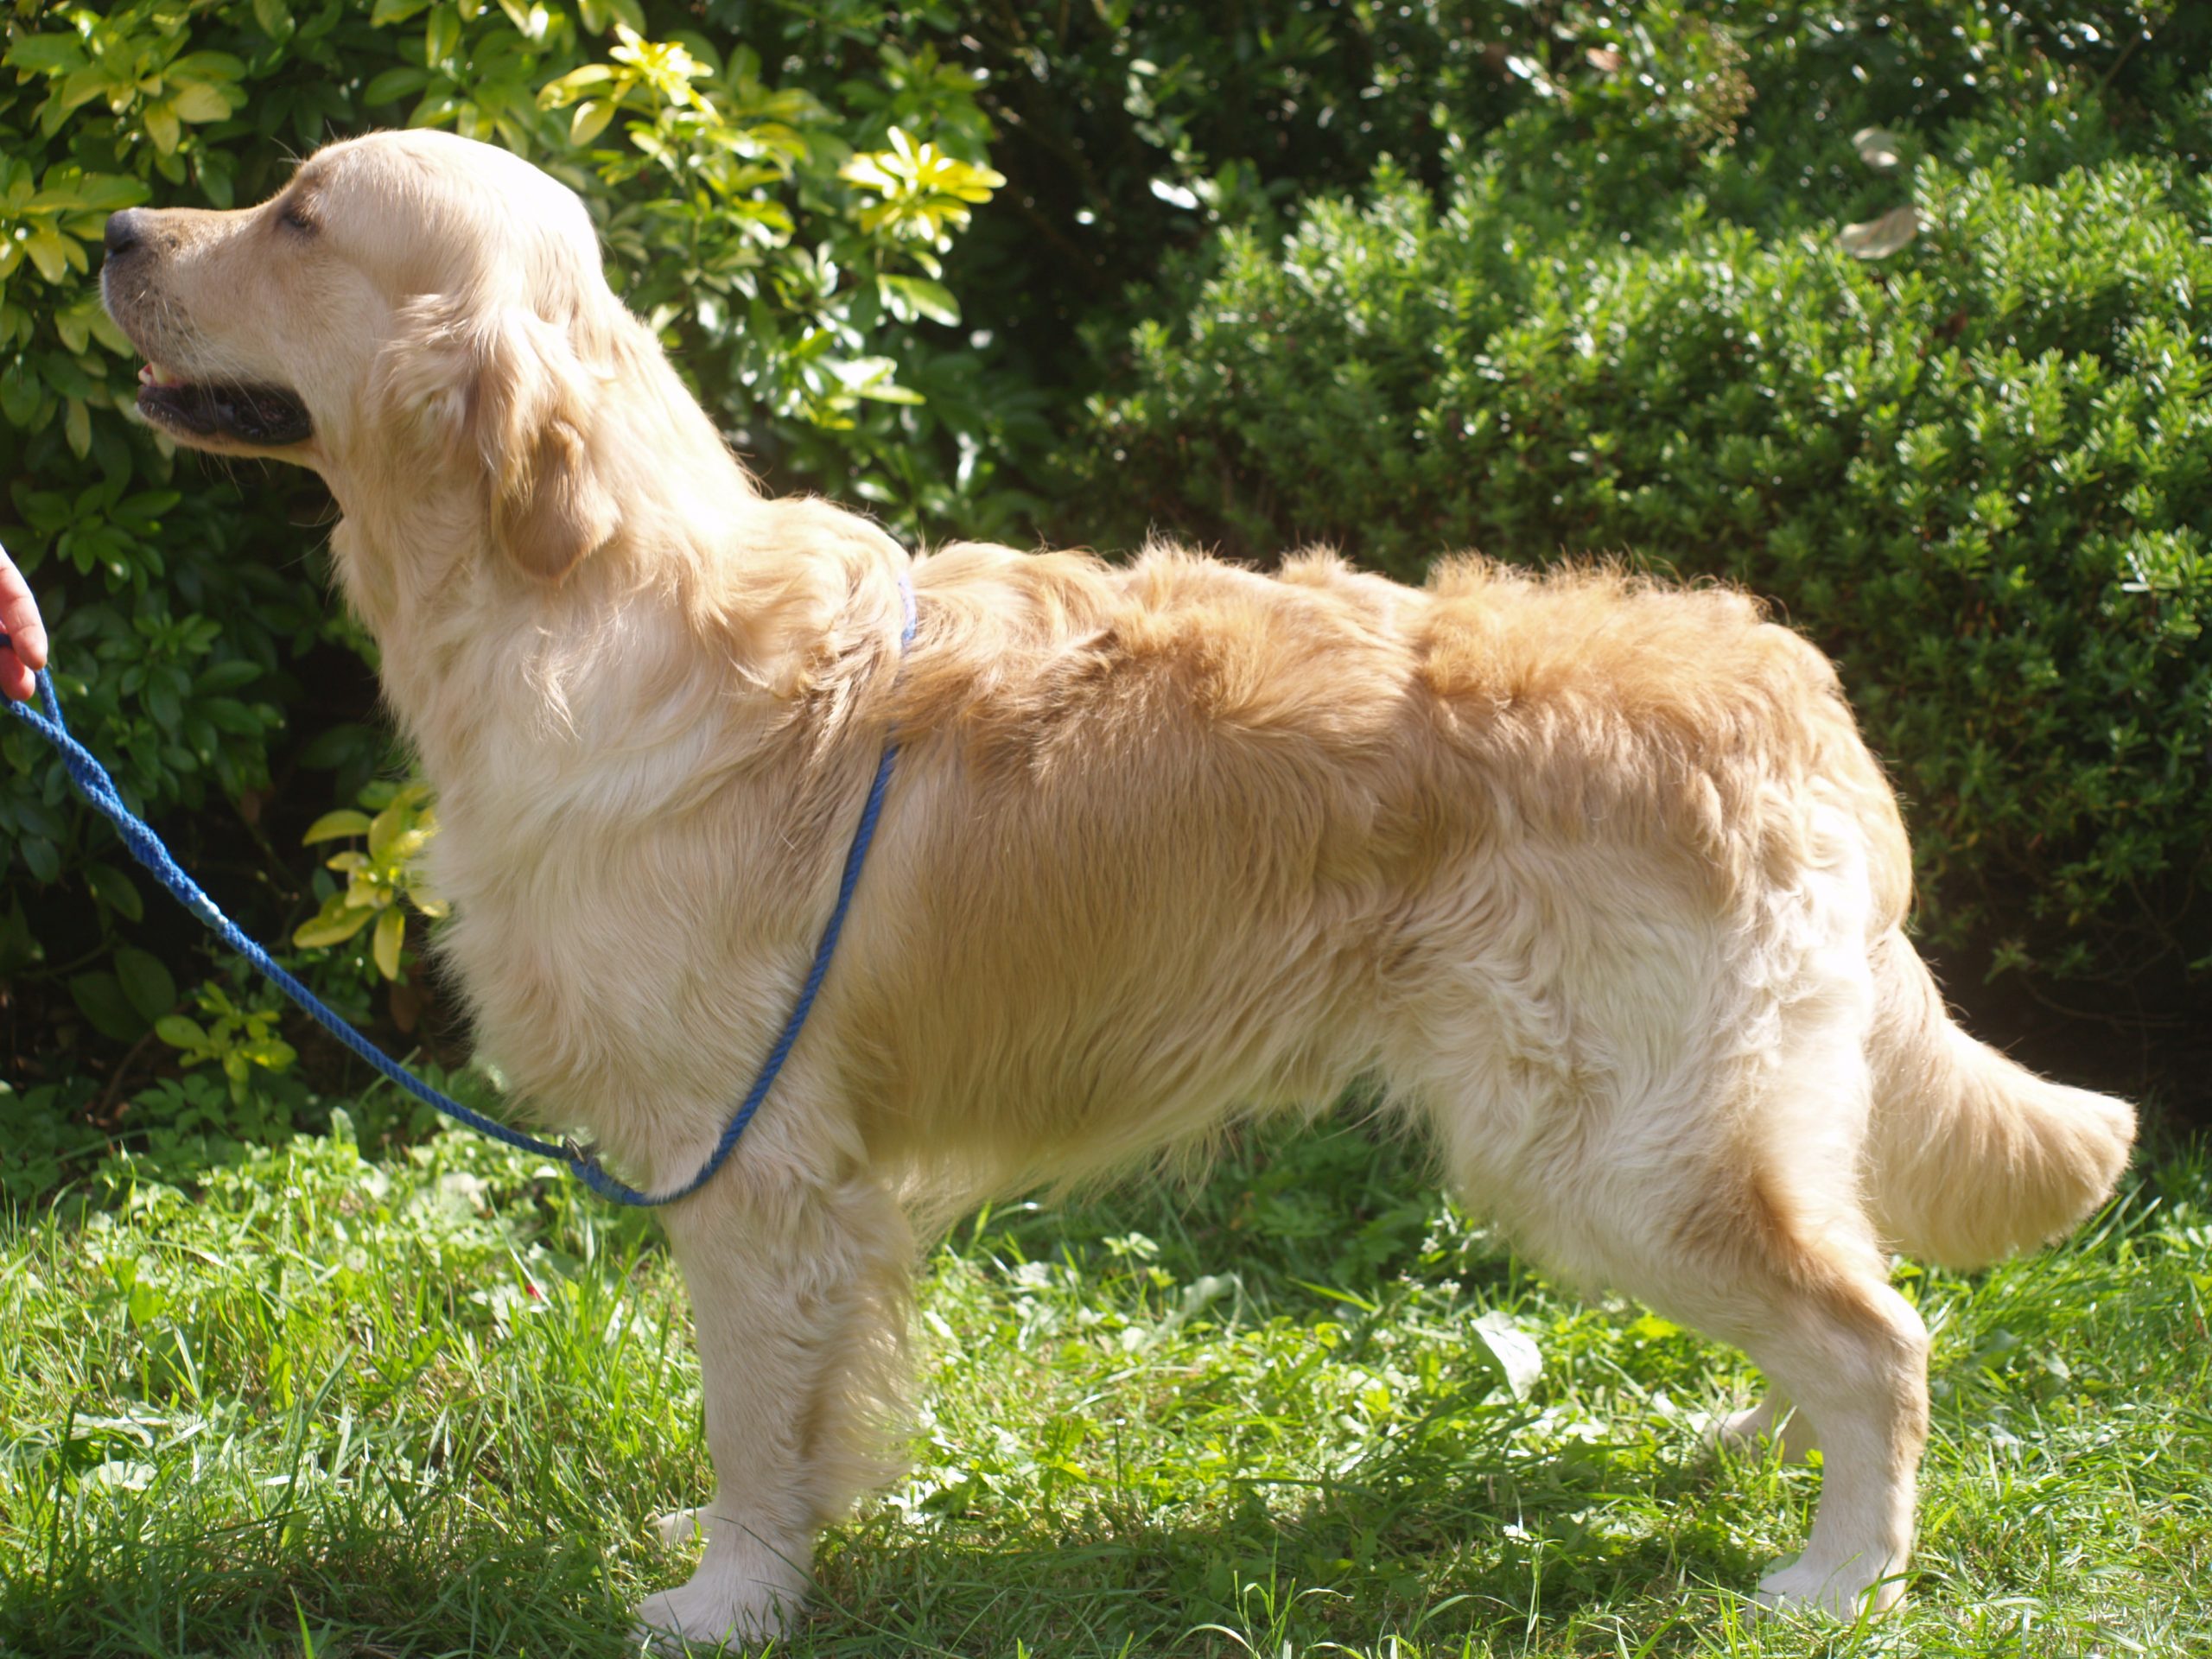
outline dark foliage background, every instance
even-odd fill
[[[135,362],[96,308],[98,227],[120,205],[252,201],[315,143],[374,125],[431,121],[518,148],[584,191],[602,224],[612,273],[769,483],[865,504],[903,534],[1130,546],[1156,528],[1261,563],[1315,539],[1404,577],[1460,546],[1526,561],[1601,551],[1749,583],[1841,659],[1855,701],[1907,797],[1921,851],[1924,923],[1958,994],[2060,1071],[2201,1098],[2212,953],[2212,677],[2208,293],[2212,291],[2212,29],[2202,7],[1993,0],[1743,6],[1476,0],[1250,4],[1007,0],[971,7],[800,0],[133,0],[95,9],[15,0],[0,76],[0,533],[41,594],[74,720],[213,890],[264,937],[293,937],[300,966],[387,1040],[457,1065],[467,1052],[421,962],[405,855],[435,826],[378,734],[369,645],[327,602],[320,543],[329,505],[305,476],[169,454],[128,412]],[[181,1174],[361,1084],[149,891],[31,740],[0,731],[0,1185],[30,1198],[126,1149]],[[423,1127],[372,1096],[359,1114],[370,1137]]]

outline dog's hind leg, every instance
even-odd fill
[[[1760,1604],[1813,1607],[1847,1618],[1898,1602],[1912,1541],[1918,1463],[1927,1434],[1926,1332],[1916,1311],[1886,1283],[1885,1264],[1864,1220],[1848,1222],[1849,1168],[1839,1180],[1838,1206],[1824,1214],[1799,1207],[1796,1192],[1766,1176],[1757,1160],[1692,1163],[1671,1171],[1644,1166],[1623,1181],[1625,1161],[1599,1155],[1611,1170],[1552,1189],[1580,1196],[1554,1207],[1543,1224],[1519,1230],[1537,1260],[1559,1258],[1572,1273],[1611,1282],[1675,1320],[1743,1349],[1819,1440],[1824,1483],[1808,1543],[1798,1560],[1760,1581]],[[1747,1427],[1770,1432],[1772,1420],[1754,1417]]]
[[[1722,981],[1707,1016],[1625,1021],[1598,1026],[1607,1007],[1636,1007],[1630,995],[1584,995],[1582,1025],[1553,1047],[1548,1065],[1506,1064],[1471,1046],[1422,1078],[1448,1170],[1478,1205],[1493,1211],[1532,1257],[1584,1284],[1607,1284],[1640,1297],[1667,1317],[1742,1348],[1815,1432],[1823,1454],[1823,1491],[1807,1549],[1758,1586],[1762,1604],[1813,1606],[1847,1616],[1896,1604],[1911,1547],[1918,1462],[1926,1436],[1926,1331],[1914,1309],[1893,1290],[1859,1187],[1870,1096],[1866,1041],[1870,1012],[1863,954],[1846,943],[1801,954],[1782,997],[1735,998]],[[1677,1029],[1703,1033],[1691,1050],[1670,1039]],[[1545,1052],[1518,1031],[1519,1053]]]
[[[1888,1284],[1888,1264],[1865,1208],[1859,1178],[1868,1100],[1865,999],[1849,972],[1824,982],[1815,962],[1799,982],[1801,997],[1779,1010],[1781,1035],[1756,1069],[1712,1078],[1713,1135],[1687,1138],[1694,1160],[1659,1186],[1664,1195],[1639,1217],[1641,1237],[1618,1239],[1609,1277],[1675,1319],[1742,1348],[1764,1373],[1776,1399],[1792,1402],[1822,1450],[1823,1485],[1809,1541],[1796,1561],[1762,1580],[1758,1599],[1766,1606],[1803,1605],[1847,1617],[1897,1605],[1912,1543],[1918,1465],[1927,1433],[1927,1332],[1916,1310]],[[1763,1423],[1756,1414],[1742,1427],[1771,1430],[1774,1413]]]
[[[783,1171],[781,1181],[754,1178],[741,1159],[703,1193],[670,1211],[666,1224],[694,1303],[709,1443],[719,1484],[713,1503],[671,1520],[677,1539],[701,1530],[706,1541],[699,1570],[686,1585],[647,1599],[639,1614],[646,1629],[709,1642],[772,1635],[798,1614],[805,1593],[816,1535],[846,1512],[855,1496],[896,1467],[887,1450],[903,1375],[905,1313],[912,1257],[912,1234],[890,1193],[860,1178],[836,1186],[810,1184]]]
[[[1816,1232],[1752,1171],[1732,1192],[1723,1188],[1680,1218],[1688,1248],[1662,1275],[1617,1274],[1622,1284],[1676,1317],[1745,1350],[1770,1380],[1769,1403],[1734,1426],[1771,1435],[1774,1401],[1792,1401],[1797,1414],[1781,1433],[1783,1454],[1802,1452],[1815,1435],[1822,1452],[1823,1487],[1808,1543],[1796,1561],[1762,1580],[1758,1599],[1767,1606],[1806,1605],[1845,1617],[1896,1605],[1912,1542],[1918,1464],[1927,1433],[1926,1331],[1916,1311],[1886,1283],[1883,1257],[1870,1246]],[[1682,1281],[1705,1275],[1710,1288]]]

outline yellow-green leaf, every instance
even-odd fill
[[[577,145],[588,144],[609,125],[616,108],[611,102],[597,99],[587,99],[575,105],[571,120],[570,140]]]
[[[8,48],[4,59],[5,65],[31,73],[53,75],[79,66],[84,61],[82,47],[75,38],[66,33],[27,35],[17,39]]]
[[[543,4],[522,4],[519,0],[499,0],[500,6],[518,33],[533,43],[543,39],[550,19]]]
[[[378,813],[367,827],[368,848],[371,857],[381,861],[390,859],[393,847],[411,826],[410,821],[411,815],[403,804],[396,803]]]
[[[324,911],[296,930],[292,942],[301,948],[322,948],[345,943],[368,924],[373,912],[365,909],[345,909],[341,901],[327,902]]]
[[[101,306],[94,305],[89,309],[90,325],[93,336],[113,353],[127,356],[135,353],[136,348]]]
[[[340,809],[325,814],[315,821],[303,836],[302,845],[312,845],[318,842],[366,834],[371,827],[371,821],[366,814],[353,809]]]
[[[896,313],[903,304],[902,320],[911,320],[909,314],[915,314],[947,325],[957,324],[960,319],[959,305],[950,291],[941,284],[922,278],[887,274],[879,277],[879,283]]]
[[[425,27],[425,62],[430,65],[442,64],[459,48],[461,38],[461,22],[456,8],[448,3],[437,5],[431,12]]]
[[[539,89],[537,97],[540,107],[549,109],[563,106],[586,95],[590,90],[616,79],[616,72],[607,64],[596,63],[586,65],[553,79]]]
[[[404,931],[404,916],[395,907],[382,912],[378,920],[372,943],[372,953],[378,969],[387,981],[396,981],[399,974],[401,946]]]
[[[172,154],[176,149],[181,137],[181,124],[175,112],[167,101],[149,104],[143,111],[142,120],[158,152],[163,155]]]
[[[132,89],[129,80],[116,81],[105,68],[96,66],[74,71],[63,79],[54,95],[56,108],[66,113],[96,98],[106,96],[111,109],[119,110],[128,105]]]
[[[171,100],[171,105],[181,120],[190,123],[202,123],[226,118],[231,111],[228,101],[213,84],[198,82],[181,86]]]
[[[55,230],[42,227],[32,232],[25,240],[24,245],[42,277],[48,283],[60,283],[66,276],[70,262],[70,251],[78,245]]]
[[[391,900],[391,893],[386,883],[372,870],[360,870],[352,874],[342,900],[345,906],[374,912],[387,907]]]

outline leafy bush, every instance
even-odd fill
[[[2136,51],[2157,16],[2038,18],[2023,6],[1899,6],[1878,31],[1829,8],[1595,10],[1540,98],[1459,156],[1444,200],[1386,168],[1366,199],[1310,202],[1287,234],[1232,232],[1128,342],[1128,363],[1072,459],[1084,521],[1127,543],[1152,525],[1192,531],[1249,557],[1316,539],[1405,576],[1457,546],[1522,559],[1618,550],[1754,587],[1841,658],[1854,701],[1910,804],[1930,928],[1949,944],[1974,935],[1993,966],[2133,978],[2170,997],[2212,970],[2212,800],[2204,763],[2212,748],[2212,347],[2199,307],[2212,287],[2212,68],[2202,22],[2175,15],[2151,53]]]
[[[959,320],[941,258],[995,186],[972,75],[893,45],[811,77],[767,69],[737,24],[782,39],[778,8],[588,0],[572,5],[462,0],[129,2],[111,7],[19,6],[6,22],[0,92],[0,536],[30,576],[53,626],[55,675],[79,734],[109,762],[127,798],[169,829],[187,861],[254,929],[338,957],[313,969],[353,1014],[371,1014],[362,969],[394,985],[386,1016],[410,1030],[425,988],[403,957],[397,908],[353,904],[378,925],[358,938],[302,870],[297,833],[326,806],[347,802],[386,759],[366,715],[365,641],[325,603],[321,569],[299,559],[327,507],[309,480],[283,474],[239,490],[222,471],[177,455],[133,416],[132,354],[99,308],[92,251],[110,211],[146,200],[228,206],[259,199],[322,138],[382,124],[442,124],[526,153],[582,191],[600,219],[613,281],[659,330],[739,444],[868,496],[912,531],[930,506],[1003,523],[1019,498],[993,495],[982,438],[957,423],[995,402],[925,341]],[[13,722],[0,729],[0,973],[11,1026],[0,1137],[15,1147],[76,1146],[131,1113],[159,1122],[162,1090],[194,1092],[221,1070],[208,1109],[243,1111],[286,1070],[273,1027],[252,1039],[199,992],[200,1027],[175,982],[198,937],[131,872],[103,823],[78,808],[51,753]],[[170,1053],[211,1062],[133,1103],[116,1090]],[[810,12],[861,37],[882,8],[848,1]],[[378,867],[349,890],[391,895],[398,873]],[[899,372],[912,362],[918,383],[956,394],[932,409]],[[50,1177],[10,1166],[9,1190],[35,1190]]]
[[[1757,582],[1847,654],[1916,795],[1965,801],[1924,841],[1948,926],[2002,918],[2013,956],[2052,958],[2075,903],[2157,917],[2193,956],[2178,756],[2202,721],[2134,715],[2109,742],[2080,725],[2106,683],[2116,709],[2162,710],[2198,609],[2183,387],[2203,349],[2167,283],[2198,282],[2204,170],[2212,137],[2200,9],[2080,0],[1686,6],[1638,0],[1288,0],[1276,6],[1014,0],[982,9],[861,0],[137,0],[72,7],[23,0],[0,26],[0,537],[34,572],[74,721],[218,895],[265,938],[307,937],[302,965],[349,1014],[443,1053],[437,1005],[393,904],[404,870],[319,872],[301,839],[327,810],[392,799],[363,638],[327,604],[316,543],[329,504],[303,475],[181,462],[129,415],[130,361],[96,304],[92,246],[117,206],[251,202],[321,139],[381,124],[437,123],[522,150],[582,190],[603,230],[614,281],[667,337],[711,411],[770,481],[871,504],[901,534],[1134,537],[1152,519],[1257,553],[1319,533],[1402,571],[1460,539],[1519,551],[1630,544]],[[0,726],[0,1185],[32,1194],[120,1131],[189,1154],[255,1111],[296,1119],[341,1077],[328,1050],[252,988],[196,960],[197,931],[144,887],[34,741]],[[2059,442],[2097,478],[2012,461],[2029,500],[1980,502],[1986,441],[2024,404],[2039,398],[2021,443]],[[1895,213],[1916,191],[1935,228],[1870,270],[1835,254],[1835,226]],[[2078,585],[2007,643],[2005,570],[2045,585],[2056,559]],[[1906,605],[1953,606],[1967,650],[1899,672],[1887,656],[1931,637]],[[2006,674],[2056,677],[2033,718],[1956,710]],[[1118,372],[1069,478],[1046,462],[1052,426]],[[1868,168],[1849,135],[1887,127],[1910,177]],[[2055,836],[2022,816],[2079,778],[2084,803]],[[1989,899],[2032,879],[2050,887],[2043,931]],[[1803,303],[1763,305],[1745,285],[1803,280]],[[1154,296],[1162,251],[1205,250]],[[1921,496],[1883,495],[1884,473],[1909,464]],[[1297,238],[1273,254],[1275,218],[1301,201]],[[2126,631],[2155,605],[2164,645]],[[1922,531],[1948,564],[1909,563]],[[1989,518],[2034,513],[2038,541]],[[1331,198],[1376,175],[1363,207]],[[2147,190],[2141,224],[2113,197]]]

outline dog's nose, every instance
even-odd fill
[[[143,217],[140,209],[128,209],[110,214],[105,223],[104,245],[107,254],[111,257],[126,253],[141,244],[143,234]]]

